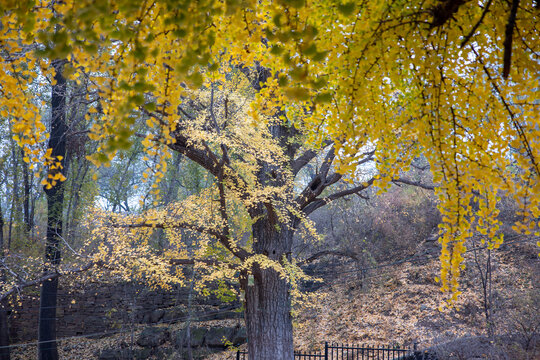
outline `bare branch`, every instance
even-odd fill
[[[316,157],[317,153],[317,151],[313,150],[307,150],[300,156],[292,162],[292,170],[294,175],[298,174],[299,171],[305,166],[314,158]]]
[[[306,150],[305,152],[292,162],[292,166],[293,174],[297,175],[300,170],[316,157],[319,152],[313,149],[309,149],[311,150]],[[330,145],[333,145],[334,141],[327,140],[323,142],[322,147],[324,148]]]
[[[393,180],[392,181],[392,182],[397,184],[401,183],[404,184],[419,187],[428,190],[433,190],[436,188],[432,185],[424,184],[419,181],[415,181],[405,178],[398,178]]]
[[[180,106],[178,106],[178,110],[185,116],[189,119],[191,120],[195,120],[195,117],[188,113]]]
[[[322,199],[315,199],[312,202],[306,203],[302,209],[305,214],[308,215],[319,208],[325,206],[333,201],[346,196],[355,194],[371,186],[374,182],[374,178],[372,178],[358,186],[348,189],[337,192],[333,194]]]
[[[326,250],[317,253],[311,256],[310,257],[299,262],[296,264],[299,266],[305,265],[311,263],[316,260],[324,256],[328,256],[329,255],[343,257],[350,258],[356,261],[360,261],[356,253],[352,252],[347,252],[335,250]]]
[[[57,271],[48,273],[36,279],[21,283],[15,285],[7,291],[0,294],[0,301],[2,301],[8,297],[15,292],[19,292],[23,289],[29,287],[38,285],[46,281],[61,277],[61,276],[74,274],[84,272],[99,264],[95,262],[90,262],[81,268],[73,269],[66,270],[61,272]]]
[[[335,149],[333,145],[329,150],[324,160],[319,173],[320,173],[323,178],[327,178],[326,177],[335,157]]]

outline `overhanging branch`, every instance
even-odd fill
[[[202,226],[183,222],[165,223],[155,223],[139,222],[141,223],[127,224],[121,224],[115,223],[110,225],[119,228],[155,228],[159,229],[176,228],[180,228],[197,232],[215,237],[219,241],[235,256],[242,260],[246,259],[250,254],[244,249],[240,247],[233,246],[230,240],[230,237],[219,231]]]
[[[58,278],[62,276],[74,274],[84,272],[89,270],[95,266],[99,264],[95,262],[91,262],[80,268],[76,269],[70,269],[65,271],[59,272],[61,271],[50,272],[36,279],[28,281],[15,285],[7,291],[0,294],[0,301],[2,301],[11,295],[22,290],[22,289],[38,285],[46,281]]]

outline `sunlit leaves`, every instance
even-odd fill
[[[514,228],[525,233],[539,232],[536,220],[540,215],[538,84],[539,63],[538,14],[532,1],[521,1],[516,18],[509,81],[502,77],[503,44],[509,8],[505,2],[493,2],[484,16],[487,2],[466,2],[448,16],[434,20],[440,1],[410,2],[395,0],[365,2],[284,0],[280,1],[166,1],[148,2],[136,0],[94,1],[85,0],[56,3],[43,2],[38,8],[33,1],[2,1],[3,17],[0,32],[0,56],[5,65],[0,69],[1,115],[10,119],[15,140],[25,148],[27,158],[34,163],[44,163],[43,152],[37,148],[46,141],[44,124],[28,86],[42,75],[52,80],[45,58],[66,57],[72,64],[65,74],[75,79],[83,73],[91,78],[92,90],[100,93],[102,111],[94,113],[95,121],[89,137],[101,145],[91,159],[97,164],[107,164],[117,151],[132,145],[134,118],[144,117],[148,132],[143,141],[149,158],[155,159],[155,169],[147,174],[148,179],[160,179],[168,153],[159,149],[172,142],[179,123],[179,105],[201,87],[205,87],[207,103],[209,84],[221,84],[229,70],[258,65],[275,73],[252,102],[251,126],[268,121],[269,109],[282,108],[291,120],[307,131],[309,139],[320,144],[322,138],[333,138],[342,172],[354,173],[364,146],[375,146],[379,187],[385,189],[391,180],[419,154],[424,153],[431,163],[444,220],[441,282],[443,289],[457,294],[457,278],[461,272],[463,244],[474,230],[487,235],[494,247],[500,242],[494,204],[498,192],[510,193],[521,207],[521,219]],[[201,139],[200,119],[188,130]],[[477,202],[480,211],[472,211],[471,202]],[[461,44],[473,29],[467,44]]]

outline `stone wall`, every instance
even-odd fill
[[[188,315],[187,306],[188,290],[184,288],[169,290],[149,290],[138,284],[130,283],[103,284],[95,283],[84,286],[80,285],[60,287],[58,293],[57,324],[57,338],[81,335],[100,334],[108,331],[112,332],[133,323],[140,324],[144,323],[149,324],[164,322],[171,323],[180,322],[186,319]],[[9,317],[10,334],[12,342],[30,341],[37,339],[39,304],[39,289],[36,288],[27,293],[11,311]],[[194,294],[192,316],[198,321],[228,318],[242,316],[235,309],[239,307],[238,303],[223,303],[214,297],[202,297]]]

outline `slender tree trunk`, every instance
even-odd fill
[[[39,342],[38,349],[38,360],[58,360],[58,353],[56,339],[56,315],[58,278],[43,282],[41,289],[38,338]],[[43,273],[53,272],[60,263],[61,255],[59,246],[62,233],[62,216],[64,192],[63,182],[58,181],[51,189],[45,189],[47,199],[48,213],[45,258],[47,264]],[[66,152],[66,135],[67,129],[65,116],[66,106],[66,81],[62,74],[63,68],[63,60],[54,60],[52,64],[56,71],[55,79],[56,83],[52,88],[52,105],[51,130],[49,142],[53,157],[62,156],[61,164],[63,165]],[[49,173],[53,175],[60,170],[50,170]]]
[[[9,344],[10,346],[9,336],[8,321],[7,314],[8,304],[7,300],[0,302],[0,360],[10,360],[10,351]],[[4,240],[3,231],[4,225],[3,212],[0,206],[0,258],[4,257]],[[5,274],[2,269],[0,272],[0,280],[5,280]]]
[[[18,176],[18,157],[14,147],[12,152],[13,174],[13,180],[12,199],[12,203],[9,220],[8,233],[8,243],[7,248],[9,249],[11,248],[11,244],[13,237],[13,224],[16,219],[15,215],[18,211],[18,187],[19,183]],[[13,146],[17,146],[14,143]]]
[[[192,305],[193,289],[195,277],[195,268],[193,265],[188,296],[188,317],[186,325],[186,335],[185,342],[187,345],[187,360],[193,360],[193,356],[191,336],[191,324],[193,313]]]
[[[23,200],[23,220],[25,228],[25,235],[28,236],[33,225],[33,222],[30,216],[30,182],[28,164],[24,161],[22,162],[23,174],[23,183],[24,187]],[[21,147],[21,156],[24,156],[23,150]]]

